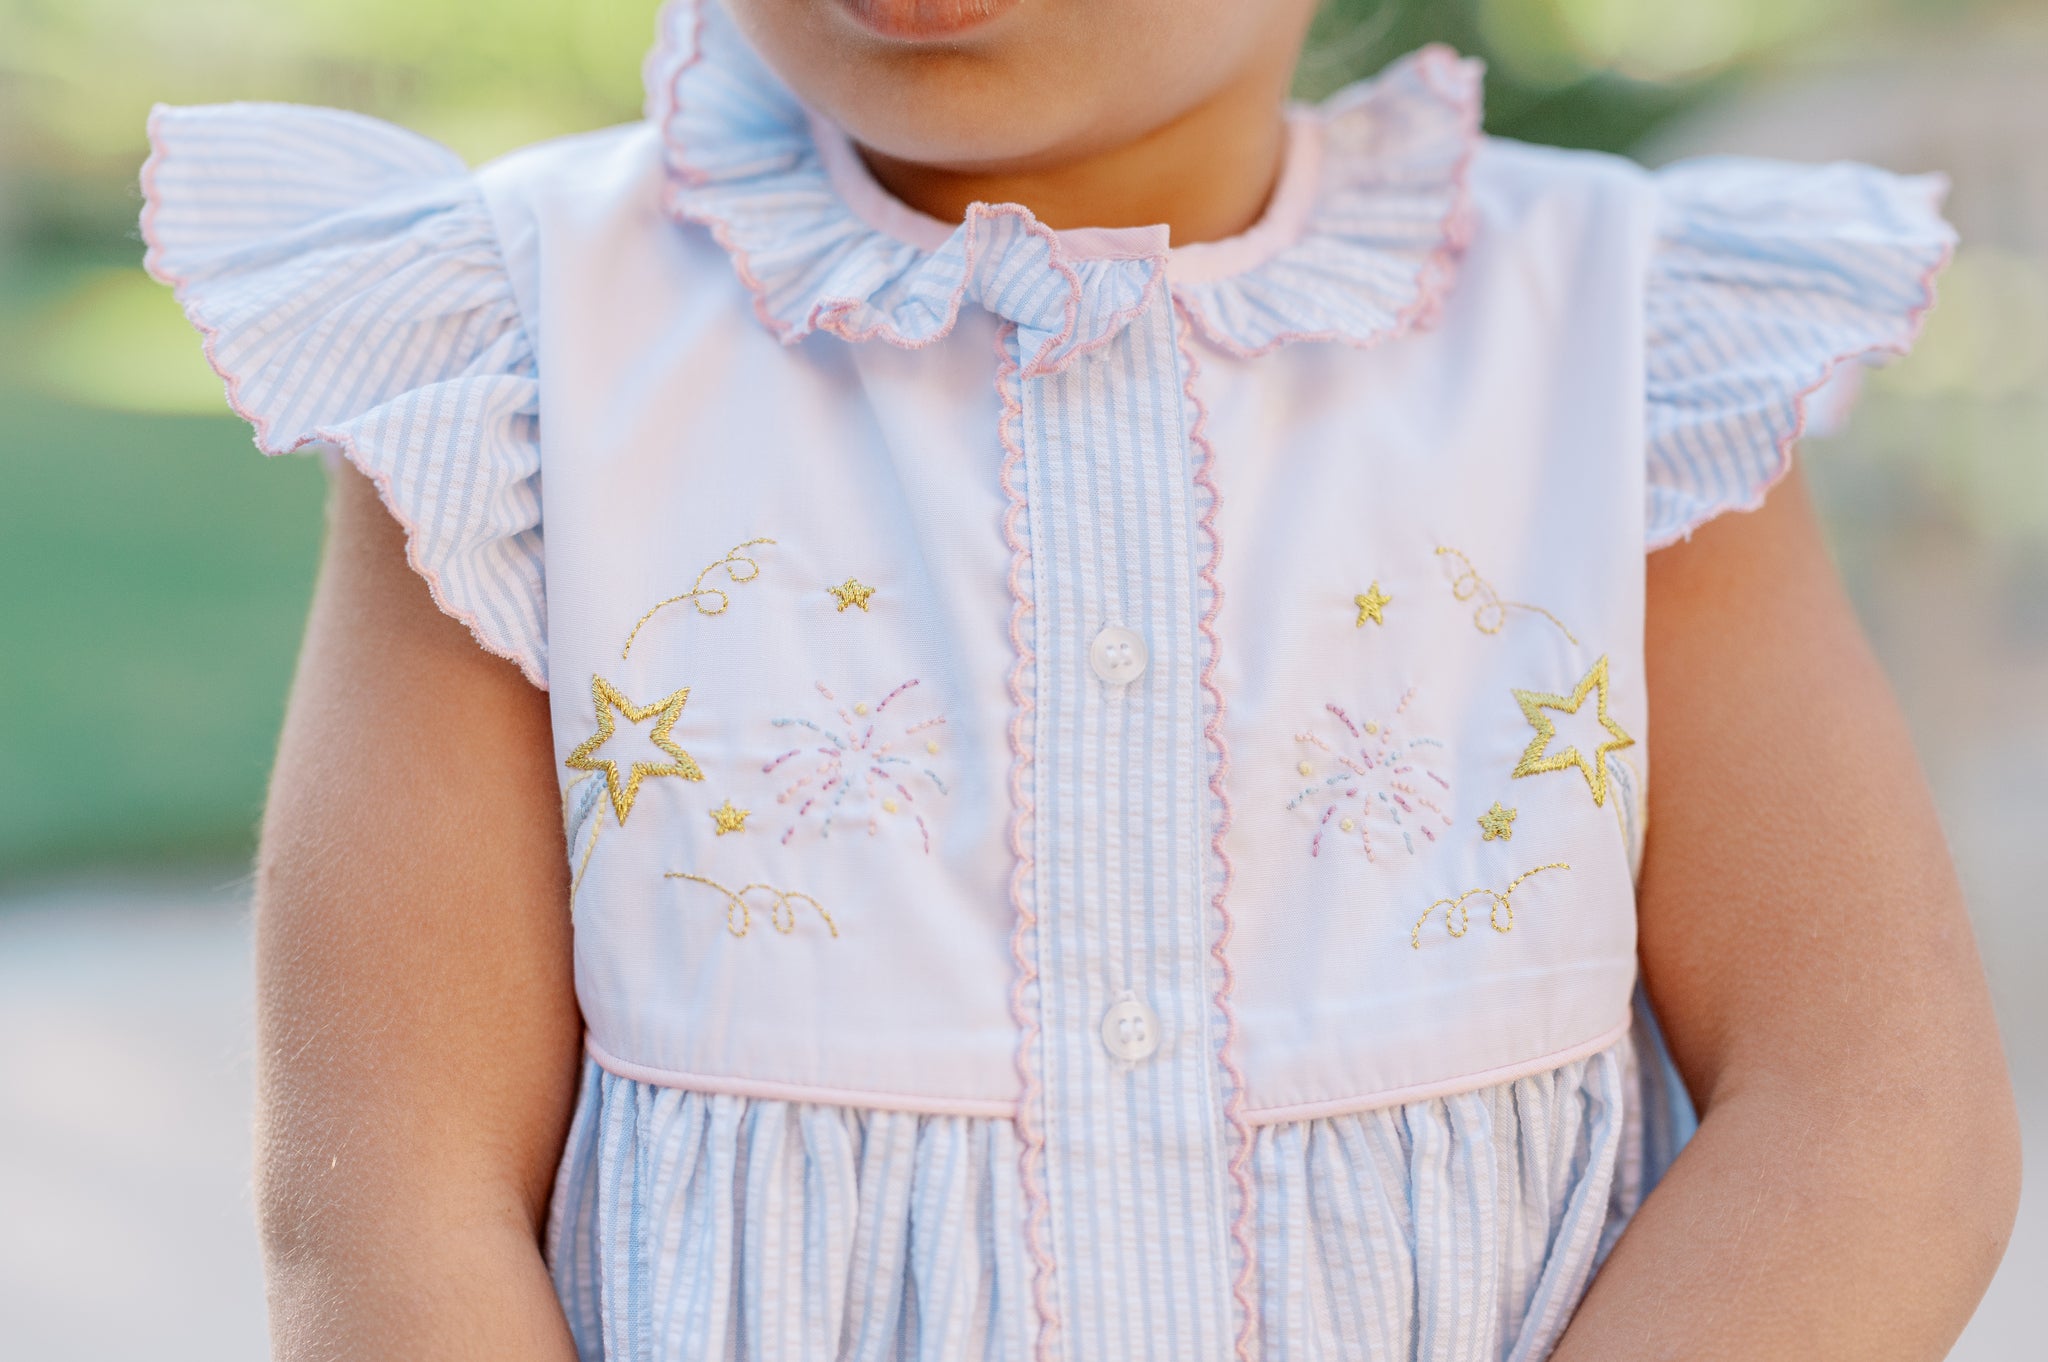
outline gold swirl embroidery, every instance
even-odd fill
[[[1459,568],[1446,561],[1454,596],[1459,602],[1479,601],[1473,616],[1474,625],[1482,634],[1497,635],[1505,628],[1508,610],[1519,610],[1539,615],[1554,626],[1576,647],[1578,640],[1560,619],[1540,606],[1502,598],[1491,584],[1478,573],[1468,556],[1459,550],[1448,546],[1438,546],[1435,550],[1436,556],[1456,559]]]
[[[688,601],[693,602],[698,613],[709,617],[725,613],[731,602],[730,594],[721,586],[705,587],[705,579],[722,566],[727,572],[729,582],[735,585],[751,582],[760,575],[760,565],[745,550],[777,543],[771,538],[756,538],[735,546],[720,559],[706,566],[698,575],[690,590],[657,603],[643,614],[629,632],[621,653],[622,660],[626,660],[638,634],[654,615],[668,606]],[[706,603],[715,599],[716,605]]]
[[[750,933],[755,906],[748,896],[757,892],[768,895],[770,901],[761,907],[775,931],[783,935],[791,935],[795,930],[797,905],[804,905],[816,912],[834,939],[839,935],[832,917],[816,899],[800,892],[782,890],[764,883],[749,884],[736,891],[707,877],[685,872],[668,872],[664,878],[685,880],[711,888],[723,896],[726,902],[727,930],[733,937],[744,938]]]
[[[1513,893],[1528,879],[1546,870],[1570,870],[1569,864],[1560,862],[1540,865],[1519,876],[1500,891],[1484,888],[1469,890],[1454,898],[1438,899],[1427,908],[1411,930],[1411,947],[1420,950],[1419,932],[1439,907],[1444,909],[1444,923],[1449,936],[1454,939],[1462,938],[1470,929],[1468,902],[1476,897],[1492,899],[1488,921],[1495,932],[1504,934],[1512,930],[1514,923]]]

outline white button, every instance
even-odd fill
[[[1151,1008],[1128,992],[1105,1013],[1101,1028],[1103,1042],[1111,1055],[1127,1063],[1135,1063],[1145,1060],[1155,1053],[1160,1043],[1158,1018]]]
[[[1143,636],[1133,630],[1120,626],[1108,626],[1093,639],[1090,656],[1093,669],[1102,680],[1111,684],[1126,684],[1139,678],[1146,669],[1149,659],[1148,649]]]

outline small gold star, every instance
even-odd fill
[[[837,611],[843,613],[850,607],[857,607],[864,612],[869,611],[869,601],[877,589],[863,584],[851,576],[844,584],[826,588],[837,603]]]
[[[1607,754],[1634,745],[1634,741],[1608,714],[1609,660],[1603,654],[1568,697],[1516,689],[1513,693],[1536,735],[1511,774],[1516,778],[1577,766],[1585,778],[1597,806],[1603,806],[1608,787]],[[1555,736],[1555,724],[1543,711],[1547,709],[1576,714],[1589,693],[1597,692],[1597,718],[1611,739],[1599,745],[1589,759],[1573,745],[1556,754],[1546,755],[1547,746]]]
[[[1488,812],[1479,817],[1478,822],[1482,830],[1484,841],[1501,840],[1510,840],[1512,836],[1512,825],[1517,815],[1518,810],[1505,808],[1496,800]]]
[[[1354,627],[1362,627],[1369,620],[1377,625],[1384,625],[1383,610],[1393,599],[1380,591],[1379,584],[1375,581],[1366,593],[1356,596],[1353,600],[1359,611]]]
[[[635,801],[642,778],[650,776],[675,776],[697,782],[705,777],[693,758],[670,737],[691,692],[686,686],[657,703],[637,707],[604,678],[593,675],[592,694],[597,717],[597,731],[574,750],[564,763],[571,769],[603,772],[618,821],[623,826]],[[648,741],[674,759],[670,762],[633,762],[623,779],[616,761],[593,754],[615,735],[614,711],[636,725],[657,717]]]
[[[744,831],[751,810],[736,809],[728,798],[719,808],[709,811],[716,827],[716,835],[721,836]]]

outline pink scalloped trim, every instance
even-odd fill
[[[1923,271],[1920,279],[1921,301],[1905,315],[1902,334],[1893,340],[1834,355],[1825,362],[1819,376],[1791,396],[1795,415],[1794,428],[1776,443],[1776,468],[1750,495],[1739,501],[1707,507],[1702,515],[1647,542],[1645,552],[1653,552],[1690,539],[1699,527],[1727,512],[1752,512],[1762,507],[1772,491],[1788,476],[1794,465],[1794,451],[1806,434],[1811,400],[1829,385],[1844,366],[1882,356],[1902,357],[1908,354],[1920,335],[1938,297],[1937,279],[1952,261],[1956,245],[1952,239],[1945,244],[1937,259]],[[1947,179],[1938,177],[1931,207],[1938,211],[1947,193]]]
[[[1210,541],[1210,553],[1199,574],[1211,597],[1199,626],[1209,648],[1199,682],[1211,705],[1205,735],[1216,756],[1209,783],[1218,808],[1210,848],[1221,875],[1211,903],[1219,925],[1210,952],[1220,974],[1213,1001],[1225,1024],[1217,1060],[1232,1086],[1222,1109],[1237,1142],[1227,1165],[1239,1199],[1231,1233],[1240,1253],[1240,1266],[1231,1290],[1242,1314],[1235,1350],[1241,1362],[1252,1362],[1257,1318],[1253,1298],[1255,1263],[1252,1230],[1255,1193],[1249,1171],[1253,1138],[1244,1114],[1245,1079],[1235,1059],[1236,1025],[1233,1002],[1234,974],[1227,952],[1235,928],[1228,903],[1235,870],[1224,841],[1232,823],[1232,806],[1227,787],[1231,756],[1225,734],[1226,701],[1216,677],[1221,642],[1217,625],[1224,594],[1218,575],[1223,546],[1216,520],[1221,493],[1214,479],[1215,452],[1207,434],[1207,410],[1195,387],[1201,369],[1189,343],[1192,327],[1186,308],[1175,307],[1180,323],[1177,340],[1185,368],[1182,393],[1193,415],[1188,440],[1199,456],[1193,480],[1209,497],[1197,524]]]
[[[443,613],[463,624],[484,651],[514,663],[530,683],[545,692],[548,681],[532,661],[497,645],[483,634],[479,616],[454,604],[437,571],[425,562],[419,551],[420,529],[393,493],[390,475],[374,468],[358,452],[353,435],[334,428],[319,428],[287,445],[271,441],[271,420],[248,406],[241,397],[242,378],[220,359],[217,350],[221,328],[210,320],[192,293],[192,282],[165,264],[167,249],[155,223],[162,201],[156,186],[158,171],[172,153],[163,126],[164,106],[155,107],[146,122],[151,151],[141,171],[141,189],[146,203],[138,224],[145,244],[144,269],[151,277],[168,286],[190,323],[200,332],[205,360],[222,381],[228,408],[251,425],[257,450],[269,457],[287,455],[314,444],[332,445],[373,484],[383,505],[405,531],[407,564],[427,583],[432,600]]]
[[[1078,328],[1085,289],[1056,233],[1022,205],[974,203],[965,214],[966,243],[961,278],[948,297],[944,321],[928,334],[912,338],[886,317],[865,328],[854,328],[846,318],[867,304],[866,298],[824,297],[814,300],[800,323],[790,323],[776,316],[768,301],[768,291],[730,221],[716,212],[686,205],[678,186],[671,185],[663,200],[671,216],[706,228],[733,263],[736,274],[752,295],[754,314],[783,344],[794,344],[810,331],[821,330],[853,342],[878,338],[904,349],[920,349],[944,339],[953,329],[978,262],[983,223],[1005,216],[1017,219],[1025,231],[1046,243],[1049,267],[1061,275],[1067,287],[1062,331],[1047,340],[1021,369],[1028,379],[1059,371],[1071,361],[1110,342],[1130,320],[1150,305],[1165,274],[1164,252],[1126,257],[1149,262],[1152,267],[1139,300],[1105,319],[1100,335],[1061,354]],[[672,64],[665,77],[665,98],[653,111],[661,122],[666,166],[685,185],[702,185],[713,176],[691,162],[669,127],[683,109],[682,82],[703,56],[704,8],[700,0],[669,0],[660,17],[658,44],[648,63],[653,70]],[[680,56],[675,12],[689,9],[689,51]]]
[[[1206,341],[1237,358],[1256,358],[1295,342],[1342,342],[1365,350],[1435,324],[1456,278],[1461,257],[1469,245],[1473,226],[1469,179],[1471,164],[1482,141],[1482,103],[1476,65],[1441,43],[1425,46],[1412,59],[1421,78],[1456,111],[1464,146],[1450,173],[1452,200],[1438,225],[1439,241],[1418,270],[1415,297],[1384,327],[1366,336],[1340,329],[1282,332],[1259,345],[1247,345],[1226,334],[1193,300],[1176,295],[1176,301]]]
[[[1020,1152],[1020,1181],[1026,1209],[1024,1228],[1026,1248],[1034,1263],[1033,1299],[1040,1318],[1036,1352],[1043,1362],[1053,1362],[1060,1323],[1056,1299],[1056,1264],[1044,1242],[1050,1209],[1044,1174],[1045,1137],[1037,1113],[1043,1090],[1035,1059],[1041,1029],[1029,995],[1038,978],[1033,939],[1038,924],[1030,883],[1035,865],[1031,839],[1036,806],[1029,787],[1033,755],[1026,728],[1036,706],[1028,684],[1036,656],[1024,628],[1036,606],[1022,581],[1032,558],[1022,525],[1027,495],[1018,480],[1024,455],[1014,427],[1022,408],[1014,389],[1019,380],[1020,363],[1009,351],[1015,325],[1007,322],[997,330],[997,391],[1003,407],[997,428],[1005,456],[998,475],[1008,500],[1003,519],[1004,538],[1013,555],[1008,580],[1013,603],[1009,628],[1015,656],[1009,680],[1013,709],[1009,728],[1012,756],[1010,787],[1013,809],[1009,835],[1014,859],[1010,888],[1014,917],[1012,952],[1017,971],[1012,993],[1012,1013],[1019,1031],[1017,1064],[1021,1086],[1016,1118]]]

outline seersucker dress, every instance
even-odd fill
[[[1180,1297],[1147,1268],[1145,1245],[1081,1264],[1123,1307],[1044,1324],[1020,1125],[1013,1120],[696,1090],[587,1063],[546,1231],[548,1261],[581,1356],[655,1362],[845,1362],[1256,1357],[1272,1362],[1540,1359],[1553,1347],[1601,1261],[1692,1130],[1692,1112],[1640,999],[1632,1032],[1592,1053],[1505,1081],[1386,1106],[1250,1126],[1244,1218],[1249,1309]],[[410,530],[410,556],[444,608],[541,683],[548,629],[540,516],[542,391],[530,298],[537,239],[509,225],[453,155],[407,133],[346,113],[250,105],[158,112],[145,180],[149,268],[174,286],[265,453],[311,446],[347,451]],[[1930,185],[1848,165],[1816,170],[1718,160],[1665,170],[1643,318],[1647,549],[1671,543],[1721,511],[1754,506],[1784,469],[1811,399],[1846,360],[1904,350],[1951,244]],[[1468,171],[1480,147],[1475,74],[1436,51],[1335,102],[1319,148],[1329,182],[1377,185],[1371,216],[1337,193],[1302,198],[1305,221],[1254,228],[1311,242],[1209,299],[1205,333],[1225,353],[1249,357],[1302,338],[1399,343],[1451,295]],[[663,230],[731,250],[766,326],[801,331],[824,278],[857,274],[906,346],[943,334],[906,280],[944,265],[942,249],[886,241],[882,224],[911,216],[848,166],[816,153],[808,115],[758,62],[696,51],[697,6],[675,6],[653,60],[649,137],[689,137],[700,171],[679,187]],[[699,83],[686,118],[664,93],[685,78]],[[572,812],[572,835],[591,814],[595,794]],[[1640,812],[1625,830],[1640,856]]]

